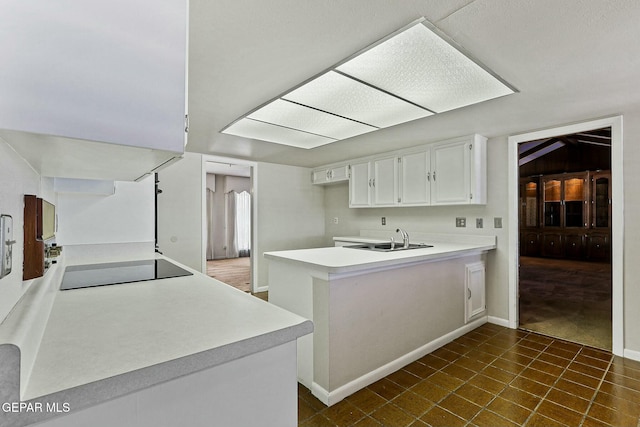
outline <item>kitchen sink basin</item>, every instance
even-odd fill
[[[383,252],[399,251],[412,249],[416,249],[427,248],[432,247],[432,245],[422,244],[415,244],[411,243],[408,247],[405,248],[402,243],[396,243],[394,248],[392,250],[392,244],[390,243],[368,244],[354,245],[348,246],[344,246],[347,248],[367,250]]]

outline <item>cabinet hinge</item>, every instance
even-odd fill
[[[185,133],[188,133],[189,131],[189,117],[187,113],[185,116]]]
[[[398,203],[401,203],[401,199],[402,198],[398,197]]]
[[[474,194],[470,193],[470,200],[473,199],[473,195]]]
[[[401,157],[398,157],[398,163],[401,163],[402,160]]]
[[[350,178],[351,178],[351,165],[348,165],[347,170],[347,177]]]
[[[473,144],[470,144],[469,147],[470,150],[472,150],[473,146]]]

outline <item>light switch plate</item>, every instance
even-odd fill
[[[15,243],[13,239],[13,228],[12,217],[8,215],[0,215],[0,279],[6,276],[12,271],[12,248]]]
[[[466,218],[464,217],[457,217],[456,220],[456,227],[466,227]]]
[[[502,218],[500,217],[494,217],[494,228],[502,228]]]

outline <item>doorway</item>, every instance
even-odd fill
[[[519,262],[518,304],[520,328],[611,351],[612,331],[611,297],[611,127],[586,131],[519,143]]]
[[[252,227],[251,166],[205,161],[206,179],[206,225],[205,230],[207,275],[249,294],[252,289],[251,281]]]
[[[622,356],[624,352],[623,269],[623,244],[622,239],[624,227],[623,200],[622,116],[602,119],[509,137],[509,195],[509,245],[512,249],[509,253],[509,327],[516,328],[520,325],[520,298],[519,294],[520,272],[520,251],[526,251],[524,238],[519,227],[522,207],[519,195],[520,180],[519,169],[520,156],[519,149],[521,143],[592,131],[599,129],[610,128],[611,136],[611,198],[616,201],[611,206],[611,236],[617,236],[610,241],[611,277],[611,349],[614,354]],[[556,215],[577,214],[574,206],[566,207],[567,200],[561,200],[565,202],[565,207],[557,209],[550,206],[547,212],[548,218],[544,218],[545,211],[538,211],[540,221],[557,221]],[[548,238],[545,242],[540,242],[541,247],[547,244],[549,248],[557,245],[551,245],[552,238]],[[573,247],[572,240],[567,236],[563,242],[569,242],[570,252]],[[574,224],[565,217],[559,221],[569,224]],[[554,218],[550,218],[553,210]],[[555,261],[557,258],[547,258]],[[577,262],[580,260],[568,260]]]

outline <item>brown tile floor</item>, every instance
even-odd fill
[[[373,426],[397,427],[416,426],[621,426],[640,427],[640,362],[615,357],[604,351],[524,331],[508,329],[490,324],[485,324],[413,363],[350,396],[337,404],[328,408],[318,400],[303,386],[299,386],[299,426]]]

